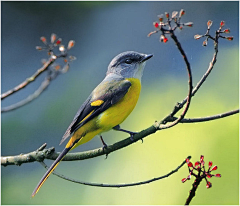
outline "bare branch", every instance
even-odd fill
[[[105,187],[118,188],[125,187],[136,186],[146,184],[162,179],[166,178],[175,173],[186,163],[186,159],[184,159],[184,161],[175,169],[165,175],[158,177],[154,178],[144,181],[134,183],[122,184],[110,184],[96,183],[92,183],[76,180],[73,179],[65,176],[54,171],[53,174],[59,177],[68,181],[74,182],[75,183],[80,184],[97,187]],[[48,169],[48,167],[44,162],[40,162],[41,165],[46,169]],[[187,159],[191,159],[191,156],[188,156]]]
[[[230,111],[228,112],[215,115],[206,117],[194,118],[185,118],[180,121],[180,123],[197,123],[209,121],[215,120],[226,117],[239,113],[239,109],[235,109],[237,110]],[[173,118],[169,118],[168,121],[174,121],[178,118],[175,117],[171,117]]]
[[[183,49],[182,48],[180,43],[175,35],[173,31],[172,30],[170,34],[171,36],[171,37],[174,41],[184,60],[186,65],[186,67],[188,74],[189,82],[188,80],[188,85],[189,89],[187,99],[187,104],[184,110],[180,116],[170,124],[164,125],[166,122],[163,124],[162,125],[160,124],[164,122],[162,121],[160,122],[158,130],[169,128],[177,124],[183,119],[187,112],[189,108],[191,100],[192,94],[191,96],[193,87],[192,84],[192,75],[190,65],[186,55]],[[173,117],[176,112],[175,113],[176,106],[173,111],[168,117]]]
[[[52,79],[50,76],[47,76],[44,81],[43,81],[41,85],[34,93],[30,95],[25,99],[9,106],[2,108],[1,111],[2,113],[11,111],[19,108],[29,103],[35,99],[46,89],[47,89]]]
[[[49,60],[39,69],[30,77],[28,78],[23,82],[14,88],[2,94],[1,95],[1,100],[2,100],[12,94],[22,89],[28,85],[28,84],[32,82],[42,73],[48,69],[48,67],[57,59],[49,58]]]
[[[98,148],[96,149],[83,152],[73,153],[68,153],[64,158],[62,161],[71,161],[88,159],[103,155],[107,155],[117,150],[121,149],[134,143],[139,140],[141,140],[145,137],[157,131],[156,127],[158,126],[154,125],[132,136],[133,142],[130,138],[130,137],[120,141],[111,145],[108,145],[107,148]],[[22,154],[14,156],[11,156],[1,157],[1,164],[2,166],[15,165],[20,165],[23,163],[28,163],[38,161],[43,161],[44,159],[48,159],[55,160],[58,156],[61,153],[55,151],[54,147],[47,149],[43,148],[42,150],[38,149],[35,151],[26,154]]]
[[[139,140],[141,140],[151,134],[155,133],[158,129],[158,124],[156,121],[156,124],[138,133],[133,136],[134,142],[128,138],[108,146],[106,149],[100,148],[83,152],[72,153],[68,153],[63,160],[64,161],[69,161],[82,160],[92,158],[103,155],[107,155],[110,153],[128,146]],[[19,165],[19,166],[24,163],[29,163],[37,161],[41,162],[45,159],[55,160],[58,156],[60,153],[54,151],[56,150],[52,147],[48,149],[45,149],[46,145],[44,144],[44,148],[40,148],[35,151],[25,154],[15,155],[17,156],[11,156],[1,157],[1,165],[3,166],[14,165]],[[180,121],[180,123],[190,123],[203,122],[208,121],[215,120],[229,116],[239,113],[239,109],[220,114],[207,117],[197,118],[185,119],[185,118]],[[174,117],[173,117],[168,119],[168,121],[174,121],[178,118]]]

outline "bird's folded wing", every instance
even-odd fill
[[[97,87],[83,104],[78,111],[75,116],[72,122],[69,126],[61,140],[60,145],[65,140],[73,133],[90,120],[97,116],[122,99],[128,91],[131,86],[131,82],[127,80],[119,80],[121,81],[117,81],[105,82]]]

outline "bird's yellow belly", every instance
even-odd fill
[[[99,115],[97,121],[98,126],[104,131],[107,131],[120,124],[125,120],[135,107],[139,97],[141,89],[141,84],[139,80],[140,79],[136,79],[130,78],[128,79],[132,84],[129,90],[123,98],[118,102]]]
[[[79,139],[78,143],[76,143],[72,149],[76,148],[76,147],[89,141],[95,136],[102,133],[107,131],[120,124],[125,120],[135,107],[139,97],[141,89],[141,85],[140,80],[131,78],[128,79],[132,84],[125,96],[118,102],[99,115],[88,122],[76,131],[68,143],[66,147],[67,147],[71,146],[74,142],[75,140]]]

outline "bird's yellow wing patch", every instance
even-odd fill
[[[97,100],[93,102],[92,101],[91,106],[99,106],[103,104],[105,102],[102,100]]]

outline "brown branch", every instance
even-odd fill
[[[239,113],[239,109],[235,109],[237,110],[233,110],[228,112],[215,115],[206,117],[192,118],[185,118],[180,121],[180,123],[197,123],[209,121],[220,119],[226,117]],[[173,118],[169,118],[168,121],[174,121],[178,118],[175,117],[171,117]]]
[[[133,142],[130,138],[130,137],[120,141],[111,145],[108,145],[107,148],[98,148],[96,149],[83,152],[73,153],[68,153],[64,158],[62,161],[71,161],[88,159],[103,155],[107,155],[113,152],[123,148],[132,144],[139,140],[141,140],[145,137],[156,132],[157,131],[156,127],[158,126],[154,125],[132,136]],[[46,144],[45,144],[35,151],[26,154],[22,154],[14,156],[6,156],[1,157],[1,164],[2,166],[15,165],[20,165],[23,163],[29,163],[37,161],[43,161],[44,159],[48,159],[55,160],[58,156],[61,153],[55,151],[54,147],[45,150]]]
[[[215,45],[214,43],[214,47],[215,53],[214,51],[213,57],[210,63],[209,62],[209,66],[207,70],[200,80],[197,84],[193,90],[192,95],[193,97],[195,94],[199,89],[205,81],[211,72],[217,60],[218,48],[218,43],[216,43]],[[185,104],[187,99],[186,97],[181,104]]]
[[[183,119],[187,112],[189,108],[191,100],[192,94],[193,85],[192,84],[192,77],[191,68],[189,62],[185,53],[180,43],[175,35],[173,31],[171,31],[170,35],[171,37],[174,41],[183,58],[185,62],[189,80],[188,81],[188,88],[189,86],[188,94],[186,102],[187,103],[184,110],[180,116],[175,120],[171,123],[170,124],[166,124],[166,121],[165,121],[164,120],[159,123],[159,127],[158,130],[165,129],[169,128],[176,125],[177,124]],[[169,116],[168,114],[168,118],[171,117],[173,117],[176,112],[175,110],[178,109],[175,107],[173,111]],[[163,124],[162,124],[163,122],[165,123]]]
[[[9,106],[5,107],[1,109],[1,113],[12,111],[21,107],[29,103],[38,97],[49,85],[52,79],[50,76],[47,76],[44,81],[43,81],[41,85],[34,93],[30,95],[25,99]]]
[[[189,191],[189,195],[185,203],[185,205],[189,205],[194,196],[195,196],[196,192],[196,191],[202,180],[202,178],[196,178],[196,179],[192,185],[192,189]]]
[[[158,123],[155,124],[157,125],[154,125],[148,128],[133,136],[134,142],[131,141],[129,137],[123,140],[112,145],[108,145],[107,149],[100,148],[83,152],[72,153],[68,153],[63,160],[63,161],[67,161],[82,160],[92,158],[103,155],[107,155],[110,153],[123,148],[130,145],[139,140],[141,140],[146,137],[153,133],[155,133],[158,129]],[[37,161],[41,162],[45,159],[55,160],[58,156],[60,153],[54,151],[56,150],[52,147],[46,150],[46,144],[45,144],[35,151],[26,154],[22,154],[14,156],[11,156],[1,157],[1,165],[3,166],[14,165],[20,165],[24,163],[29,163]],[[239,109],[232,111],[212,116],[207,117],[186,119],[185,118],[180,121],[180,123],[190,123],[203,122],[208,121],[215,120],[229,116],[239,113]],[[168,121],[175,121],[176,117],[172,117],[172,119],[169,118]]]
[[[206,80],[209,75],[214,67],[215,64],[217,60],[218,48],[218,43],[215,43],[214,45],[214,49],[215,51],[213,55],[213,57],[206,72],[205,73],[199,81],[192,91],[192,92],[191,96],[193,97],[202,85]],[[188,95],[181,103],[177,103],[174,108],[171,114],[170,114],[163,119],[160,123],[161,124],[165,124],[170,121],[172,121],[173,116],[185,105],[188,100]]]
[[[90,186],[101,187],[105,187],[118,188],[125,187],[136,186],[146,184],[162,179],[166,178],[175,173],[186,163],[186,159],[184,159],[184,161],[175,169],[165,175],[158,177],[154,178],[144,181],[134,183],[120,184],[110,184],[96,183],[92,183],[76,180],[73,179],[65,176],[54,171],[53,174],[59,177],[68,181],[74,182],[74,183],[86,185]],[[44,162],[40,162],[41,165],[46,169],[48,169],[48,167]],[[187,159],[191,159],[191,156],[188,156]]]
[[[17,86],[10,90],[2,94],[1,95],[1,100],[22,89],[28,85],[28,84],[32,82],[42,73],[48,69],[48,67],[57,59],[51,58],[42,66],[42,67],[35,72],[32,76],[28,78],[23,82]]]

